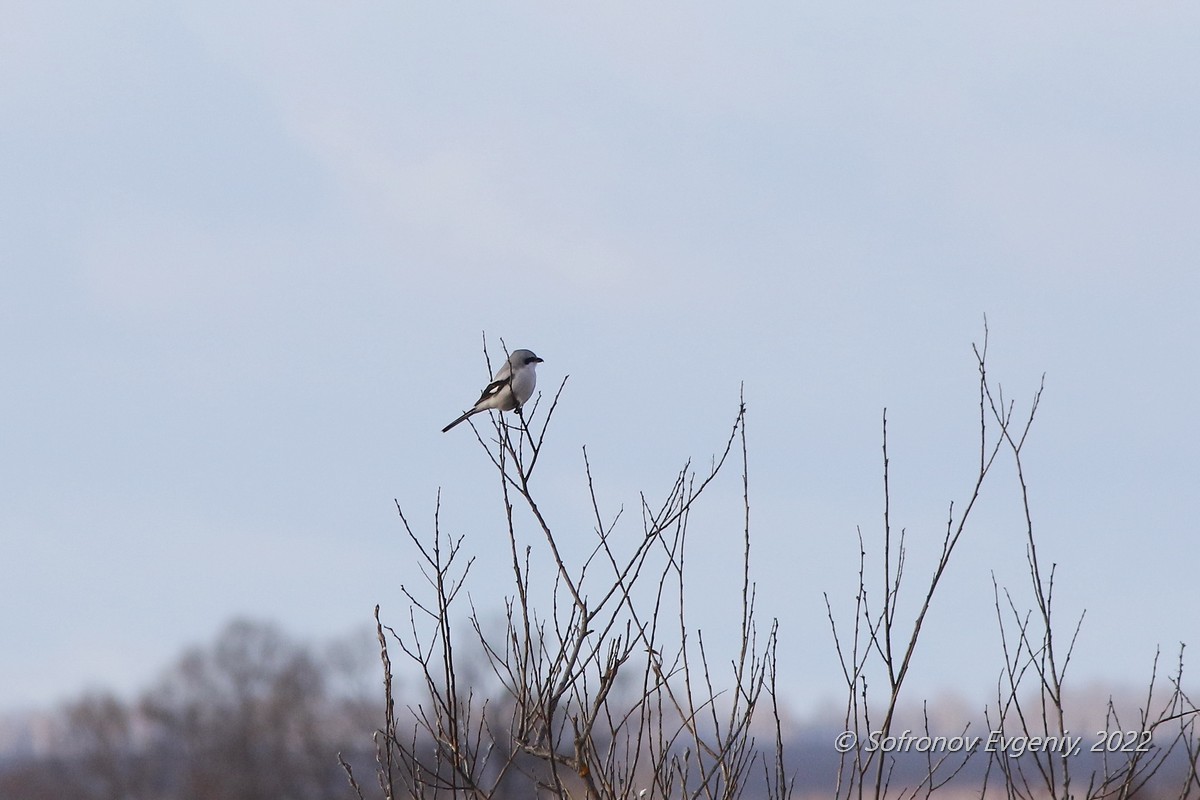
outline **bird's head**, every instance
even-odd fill
[[[544,362],[545,361],[528,349],[519,349],[512,352],[508,360],[509,365],[514,370],[525,366]]]

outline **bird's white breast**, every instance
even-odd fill
[[[512,383],[512,389],[518,405],[523,405],[529,400],[533,393],[535,388],[536,382],[535,364],[531,363],[518,370],[514,376]]]

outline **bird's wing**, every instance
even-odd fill
[[[505,388],[511,383],[511,376],[507,375],[504,377],[494,380],[484,388],[479,399],[475,404],[475,408],[478,408],[487,401],[495,397]]]

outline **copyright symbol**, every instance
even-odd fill
[[[857,735],[852,731],[844,731],[837,736],[834,743],[836,751],[840,753],[846,753],[853,749],[857,743]]]

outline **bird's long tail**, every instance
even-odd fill
[[[466,412],[442,429],[443,434],[459,424],[466,420],[471,416],[479,411],[479,409],[473,409]]]

